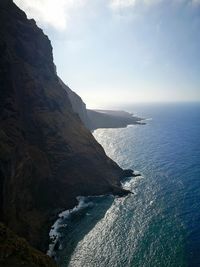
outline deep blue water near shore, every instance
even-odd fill
[[[61,231],[63,235],[62,242],[63,249],[58,253],[60,266],[103,267],[127,267],[136,266],[140,267],[175,266],[179,267],[186,266],[193,267],[200,266],[200,137],[200,104],[187,104],[139,105],[127,106],[122,108],[148,118],[153,118],[147,121],[147,126],[131,126],[124,129],[99,129],[94,132],[95,138],[102,144],[108,155],[116,161],[124,168],[132,168],[141,172],[142,177],[133,178],[125,183],[125,187],[129,188],[136,194],[121,198],[114,198],[110,196],[95,198],[89,198],[85,201],[90,204],[66,221],[67,225]]]

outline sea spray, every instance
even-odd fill
[[[126,239],[130,239],[126,232],[126,225],[123,223],[129,221],[129,214],[133,212],[133,208],[135,205],[135,199],[139,199],[138,192],[139,183],[146,181],[142,177],[136,176],[138,177],[126,178],[126,186],[135,193],[120,197],[112,196],[113,201],[109,201],[107,196],[105,196],[96,203],[95,208],[91,208],[89,219],[88,216],[83,216],[81,221],[70,229],[71,233],[67,233],[64,246],[66,246],[63,251],[59,256],[59,267],[71,266],[69,267],[80,266],[92,266],[96,267],[101,266],[103,261],[104,266],[117,266],[116,262],[120,257],[114,253],[118,251],[118,247],[121,247],[120,251],[126,249],[123,245],[125,241],[111,243],[115,236],[118,238],[126,236]],[[122,224],[122,228],[117,233],[115,230],[119,224]],[[109,262],[113,255],[114,261],[111,265]],[[97,256],[98,260],[93,261]],[[105,261],[104,256],[108,256]],[[101,212],[101,216],[97,215]],[[71,249],[67,248],[71,245]],[[83,230],[86,226],[86,231]],[[130,202],[132,205],[128,206]]]
[[[58,215],[58,218],[52,226],[50,231],[49,234],[50,241],[49,248],[47,252],[47,253],[50,257],[54,257],[56,259],[58,255],[58,250],[62,250],[62,243],[61,239],[63,238],[63,230],[67,228],[72,218],[71,216],[75,215],[75,214],[84,209],[91,207],[93,207],[96,198],[97,199],[104,198],[105,196],[106,195],[100,195],[98,196],[81,196],[77,197],[78,203],[78,205],[72,209],[63,211]],[[142,177],[143,179],[142,175],[137,177],[130,177],[124,180],[121,184],[123,188],[131,190],[134,184],[135,185]],[[108,195],[107,196],[108,197],[112,197],[113,199],[118,196]],[[134,170],[134,174],[139,174],[139,172],[135,171]]]
[[[143,179],[145,178],[141,175],[139,175],[141,173],[137,171],[134,171],[135,176],[136,175],[138,175],[140,176],[130,177],[126,179],[126,180],[122,182],[122,187],[127,190],[129,190],[135,194],[135,190],[134,190],[136,187],[138,183],[141,179]]]
[[[58,218],[52,226],[50,231],[49,234],[50,243],[49,246],[47,253],[50,257],[55,257],[56,253],[56,249],[59,244],[59,240],[61,237],[61,233],[59,230],[64,227],[64,228],[67,227],[67,223],[65,223],[67,219],[69,219],[71,215],[85,208],[92,206],[94,204],[91,202],[86,202],[87,197],[81,196],[79,196],[75,199],[77,199],[78,203],[79,204],[72,209],[62,211],[58,216]]]

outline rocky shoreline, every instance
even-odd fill
[[[43,266],[50,266],[45,260],[43,265],[39,260],[35,264],[31,260],[36,253],[40,259],[41,252],[46,252],[49,242],[49,231],[58,214],[64,210],[73,209],[77,204],[76,196],[101,195],[110,193],[123,196],[129,192],[121,187],[121,181],[127,174],[111,159],[105,153],[102,147],[95,139],[90,130],[90,126],[86,124],[87,116],[81,116],[82,112],[86,114],[84,103],[73,94],[71,98],[66,86],[60,83],[60,79],[57,75],[54,63],[51,43],[49,39],[37,25],[33,19],[29,20],[24,12],[15,5],[12,0],[0,0],[0,31],[1,35],[0,42],[0,86],[1,90],[0,101],[0,221],[13,232],[13,237],[16,241],[17,251],[10,248],[9,240],[5,241],[1,247],[0,264],[5,267],[12,266]],[[26,239],[28,246],[24,251],[24,242],[18,242],[18,236]],[[25,260],[21,256],[21,250],[25,258],[27,250],[28,255],[32,255]],[[0,234],[4,235],[4,228],[0,228]]]
[[[47,253],[47,255],[51,257],[55,260],[56,260],[56,253],[60,248],[60,238],[62,237],[59,232],[59,229],[68,226],[64,224],[64,222],[70,215],[79,211],[83,208],[88,207],[89,204],[85,203],[85,199],[90,196],[83,197],[85,196],[80,196],[76,198],[77,200],[77,205],[74,206],[74,208],[67,210],[62,211],[58,216],[56,220],[52,226],[50,231],[49,233],[49,237],[50,241],[49,246]],[[112,191],[105,195],[111,195],[119,197],[124,197],[128,195],[129,194],[135,194],[129,190],[125,189],[121,186],[121,187],[112,188]],[[122,182],[131,177],[137,177],[142,175],[140,174],[135,174],[133,170],[131,169],[127,169],[123,170],[123,175],[121,179]]]
[[[117,110],[101,110],[97,109],[99,110],[87,110],[88,117],[90,122],[90,128],[91,130],[95,130],[101,128],[124,128],[128,126],[129,125],[145,125],[146,123],[142,121],[145,119],[136,116],[133,114],[125,111]]]

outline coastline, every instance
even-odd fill
[[[125,169],[127,170],[123,170],[123,176],[121,179],[121,186],[120,188],[116,187],[116,192],[113,187],[111,192],[107,194],[100,195],[84,196],[77,196],[76,199],[78,204],[74,206],[74,207],[70,209],[64,210],[58,214],[57,218],[52,226],[51,226],[49,234],[49,245],[48,249],[46,253],[49,257],[53,258],[56,262],[56,252],[61,249],[62,249],[60,241],[60,238],[62,238],[62,235],[59,230],[63,228],[67,227],[66,219],[69,219],[71,215],[72,215],[80,211],[85,208],[87,208],[93,206],[93,203],[89,201],[88,203],[86,200],[91,197],[111,196],[120,198],[123,197],[127,196],[129,194],[134,194],[134,193],[122,185],[126,183],[126,181],[135,177],[141,176],[141,175],[138,171],[134,171],[130,169]],[[121,191],[118,190],[121,189]]]
[[[89,207],[93,203],[86,203],[85,200],[89,197],[98,197],[102,196],[111,195],[114,197],[120,197],[118,198],[124,197],[129,194],[135,194],[125,187],[123,185],[128,179],[141,176],[140,172],[130,169],[123,169],[122,174],[120,180],[121,186],[116,186],[112,185],[110,193],[106,193],[98,195],[98,194],[87,196],[76,196],[76,205],[71,208],[66,210],[62,210],[56,217],[57,217],[54,222],[50,229],[49,234],[49,244],[48,249],[46,253],[49,257],[53,258],[56,262],[56,252],[61,249],[60,239],[62,236],[59,230],[60,229],[67,226],[67,225],[64,221],[70,217],[73,214],[85,208]],[[146,125],[146,123],[141,121],[147,120],[144,118],[136,117],[131,113],[125,111],[113,110],[95,110],[94,112],[101,114],[110,119],[106,121],[108,127],[102,127],[103,128],[125,128],[132,125]],[[112,127],[109,120],[115,118],[119,124],[112,124]],[[101,127],[97,127],[97,128],[91,130],[91,132],[98,129],[101,129]]]
[[[147,123],[143,122],[144,118],[142,118],[138,117],[131,113],[121,110],[103,110],[97,109],[93,110],[87,109],[87,113],[90,124],[90,130],[93,131],[97,129],[104,128],[125,128],[130,125],[144,125]]]
[[[50,241],[48,250],[46,254],[51,257],[54,258],[56,253],[57,248],[59,248],[59,239],[61,236],[59,232],[59,229],[67,226],[67,224],[63,224],[63,221],[69,217],[72,214],[82,209],[83,208],[88,206],[89,205],[84,203],[86,197],[82,196],[77,196],[76,199],[78,203],[74,208],[62,211],[62,212],[58,214],[58,218],[51,227],[49,234],[49,237]]]
[[[18,8],[11,0],[4,0],[0,5],[3,42],[1,62],[2,75],[2,90],[6,93],[2,95],[1,126],[0,138],[1,152],[1,187],[2,203],[1,208],[2,220],[13,232],[27,240],[31,246],[43,252],[47,250],[49,243],[49,233],[51,226],[61,211],[67,209],[73,209],[77,204],[76,196],[80,196],[108,194],[123,196],[131,192],[121,187],[120,180],[124,177],[122,169],[110,158],[106,154],[103,148],[95,139],[78,114],[86,113],[85,107],[80,98],[74,109],[67,92],[60,83],[53,61],[52,47],[49,39],[37,25],[34,20],[28,20],[25,13]],[[106,127],[121,127],[123,119],[123,125],[127,125],[124,120],[129,120],[120,115],[120,121],[116,116],[106,115],[106,119],[118,121],[114,126],[109,122]],[[9,264],[6,256],[5,267]],[[104,121],[105,116],[99,113]],[[15,43],[20,43],[20,49]],[[99,129],[105,125],[98,125]],[[75,101],[77,96],[73,96]]]

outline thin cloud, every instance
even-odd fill
[[[13,0],[17,5],[26,12],[28,18],[34,18],[37,22],[42,28],[51,27],[59,31],[63,31],[68,28],[68,27],[73,20],[76,15],[83,13],[87,10],[87,17],[92,14],[88,14],[88,12],[92,12],[90,7],[94,7],[92,9],[98,11],[99,7],[108,8],[113,12],[117,12],[123,9],[128,10],[134,9],[139,6],[149,7],[158,5],[158,4],[167,2],[164,0],[61,0],[57,1],[53,0]],[[200,0],[169,0],[169,3],[188,4],[195,8],[200,6]],[[97,4],[95,7],[95,3]]]
[[[110,0],[110,5],[111,9],[116,10],[118,9],[129,8],[137,6],[137,5],[150,6],[156,5],[160,3],[163,3],[167,0]],[[194,6],[200,5],[200,0],[171,0],[168,2],[182,4],[184,3],[191,4]]]
[[[200,0],[192,0],[192,4],[195,5],[200,5]]]
[[[137,0],[111,0],[110,2],[110,6],[112,9],[125,8],[134,6],[137,2]]]
[[[65,30],[70,19],[70,13],[77,9],[83,8],[85,5],[87,0],[61,0],[57,1],[53,0],[28,0],[30,1],[24,0],[14,0],[14,1],[20,8],[24,10],[29,18],[34,18],[40,25],[45,26],[50,26],[60,31]]]

